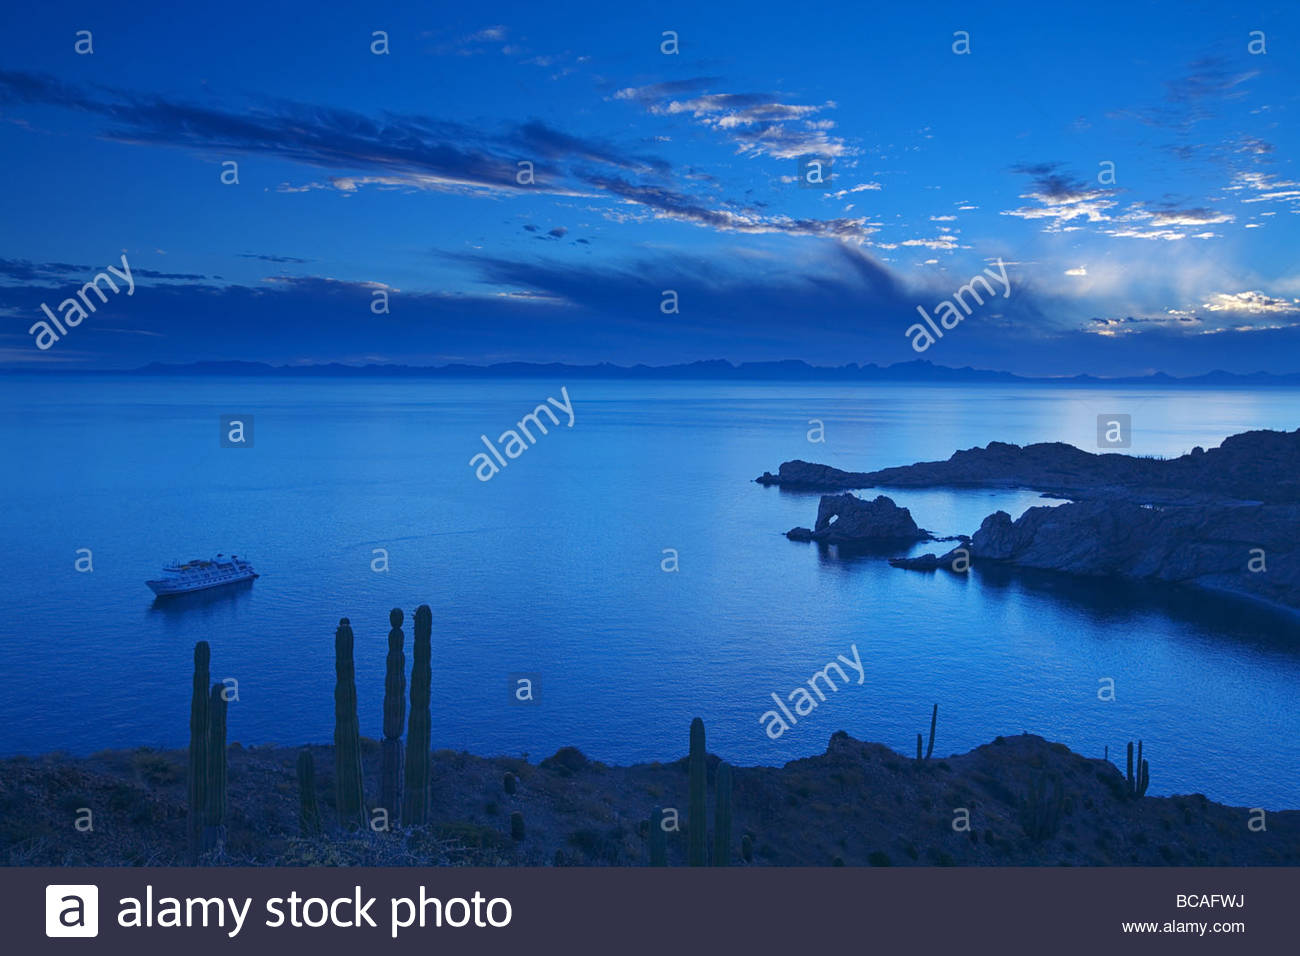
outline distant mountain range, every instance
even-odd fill
[[[899,382],[970,383],[1037,383],[1067,385],[1253,386],[1300,386],[1300,373],[1278,374],[1258,372],[1245,375],[1218,370],[1196,376],[1179,378],[1164,374],[1109,378],[1086,375],[1066,377],[1024,377],[1007,372],[939,366],[921,359],[887,366],[848,364],[840,366],[813,366],[799,360],[734,364],[724,359],[663,366],[598,364],[592,365],[547,364],[516,362],[485,365],[452,364],[441,366],[415,366],[388,364],[348,365],[338,363],[290,366],[238,361],[209,361],[184,364],[154,363],[125,373],[101,371],[95,374],[326,377],[442,378],[447,379],[505,378],[673,380]]]

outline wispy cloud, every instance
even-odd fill
[[[1030,176],[1034,182],[1030,191],[1022,194],[1020,198],[1032,200],[1034,204],[1002,211],[1002,215],[1012,216],[1028,220],[1048,220],[1045,232],[1061,231],[1064,225],[1078,219],[1091,223],[1108,221],[1111,217],[1109,212],[1117,206],[1118,190],[1095,187],[1063,172],[1061,163],[1041,163],[1029,165],[1024,164],[1014,167],[1014,171]]]
[[[683,115],[729,139],[740,154],[765,155],[783,159],[812,155],[834,158],[852,154],[856,151],[830,132],[834,121],[813,118],[817,114],[837,107],[833,100],[819,104],[790,102],[783,95],[775,93],[730,93],[705,91],[719,81],[711,77],[620,89],[613,99],[633,101],[652,114],[670,117]]]

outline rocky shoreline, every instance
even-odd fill
[[[1002,510],[986,517],[979,529],[946,554],[893,558],[894,566],[915,570],[946,569],[961,573],[973,564],[988,562],[1089,576],[1156,581],[1239,595],[1300,612],[1300,429],[1294,432],[1255,431],[1233,436],[1209,452],[1199,448],[1179,458],[1166,460],[1090,453],[1059,443],[1019,446],[1000,443],[958,452],[945,462],[929,462],[856,474],[798,460],[781,464],[778,474],[764,473],[758,483],[802,490],[836,490],[884,487],[1029,488],[1070,500],[1064,505],[1031,508],[1016,520]],[[822,496],[816,529],[792,529],[788,537],[844,546],[876,547],[891,538],[899,521],[894,511],[910,514],[883,495],[870,502],[844,493]],[[853,516],[851,521],[823,522],[832,514]]]
[[[1032,735],[998,738],[965,754],[916,761],[880,744],[861,742],[840,731],[831,736],[826,752],[775,767],[733,767],[731,865],[825,866],[1066,865],[1300,865],[1300,810],[1268,811],[1263,818],[1252,808],[1223,806],[1200,796],[1134,796],[1120,768]],[[348,832],[334,825],[333,747],[310,745],[321,774],[317,787],[324,832],[303,834],[295,769],[301,748],[230,745],[228,756],[229,807],[224,844],[201,860],[207,865],[635,865],[649,862],[648,822],[654,807],[677,808],[682,826],[664,835],[667,865],[687,863],[688,759],[620,767],[592,761],[571,747],[535,764],[522,757],[488,758],[444,750],[431,754],[430,820],[423,826]],[[77,757],[60,754],[0,759],[0,863],[26,866],[186,865],[186,751],[142,748]],[[377,792],[381,774],[381,743],[362,739],[362,764],[367,792]],[[708,819],[712,828],[719,759],[708,754]],[[77,828],[89,807],[93,830]]]

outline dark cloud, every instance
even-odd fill
[[[765,215],[753,208],[742,211],[713,208],[685,194],[657,185],[632,183],[620,178],[593,174],[582,176],[584,181],[605,192],[650,208],[663,217],[691,222],[718,230],[757,234],[772,233],[828,237],[861,241],[876,230],[868,225],[866,218],[804,219]]]
[[[364,171],[427,187],[474,187],[513,190],[537,187],[516,182],[521,148],[549,159],[605,163],[623,169],[668,169],[664,160],[621,154],[608,143],[588,141],[533,122],[497,135],[458,123],[417,115],[384,114],[377,120],[354,111],[278,101],[239,113],[183,101],[116,90],[96,96],[43,75],[0,70],[0,102],[55,105],[98,115],[109,121],[104,137],[124,142],[271,155],[312,166],[347,171]]]
[[[306,264],[315,260],[286,256],[268,255],[244,253],[239,255],[240,257],[280,264]]]
[[[271,156],[336,172],[329,184],[346,192],[367,184],[457,191],[474,190],[575,192],[575,182],[604,191],[606,197],[640,203],[663,215],[726,231],[828,236],[859,241],[871,231],[863,219],[801,220],[722,211],[661,185],[673,170],[664,159],[625,151],[606,141],[572,135],[535,120],[496,133],[426,116],[384,113],[377,119],[348,110],[276,101],[238,112],[183,101],[116,90],[99,90],[93,95],[43,75],[0,70],[0,102],[56,105],[103,117],[109,124],[101,135],[117,141],[231,154],[246,153]],[[828,147],[822,128],[793,133],[782,121],[824,107],[772,105],[757,95],[709,96],[691,106],[756,149],[781,156],[800,145]],[[533,162],[534,183],[517,181],[521,161]],[[323,184],[288,188],[300,192]]]
[[[33,281],[45,279],[60,278],[92,271],[92,267],[62,263],[33,263],[27,260],[17,259],[0,259],[0,277],[23,281]]]
[[[665,160],[654,157],[625,155],[612,145],[587,138],[576,137],[548,126],[538,121],[532,121],[519,127],[514,134],[514,140],[524,157],[538,157],[548,160],[577,160],[601,163],[627,170],[639,172],[652,172],[662,175],[668,174],[672,168]]]
[[[195,281],[207,280],[208,276],[198,274],[172,273],[163,272],[147,269],[132,267],[131,272],[134,277],[172,280]]]
[[[721,358],[735,361],[800,359],[818,364],[901,362],[921,357],[942,365],[1005,369],[1024,374],[1136,374],[1155,367],[1173,374],[1194,374],[1218,367],[1244,372],[1260,370],[1260,356],[1272,356],[1270,371],[1295,371],[1292,356],[1300,354],[1300,328],[1277,327],[1199,335],[1203,326],[1180,322],[1095,320],[1082,331],[1055,319],[1063,304],[1012,273],[1013,295],[988,301],[922,355],[912,352],[904,330],[918,320],[916,306],[933,307],[952,293],[952,283],[936,278],[926,285],[910,284],[857,246],[835,242],[815,262],[771,260],[759,274],[730,260],[661,254],[602,268],[567,262],[450,254],[479,284],[461,292],[409,292],[371,282],[312,276],[280,276],[251,285],[156,284],[144,295],[112,298],[77,328],[76,357],[87,367],[135,367],[154,361],[240,360],[273,362],[388,361],[412,364],[443,364],[451,354],[472,362],[501,361],[503,341],[510,343],[508,357],[526,361],[666,363]],[[39,304],[62,294],[57,281],[44,285],[0,285],[0,338],[35,353],[27,329],[39,315]],[[391,296],[391,313],[375,323],[369,305],[380,288]],[[681,313],[666,317],[658,308],[669,287],[678,293]],[[1230,304],[1243,309],[1261,308],[1259,296],[1238,294]],[[1277,326],[1296,320],[1279,313]]]

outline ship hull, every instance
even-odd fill
[[[189,584],[181,584],[167,580],[145,581],[146,585],[160,598],[184,595],[215,589],[256,579],[260,575],[250,572],[233,576],[218,581]]]

